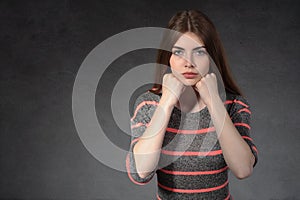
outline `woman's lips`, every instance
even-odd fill
[[[197,77],[199,75],[196,73],[186,72],[188,73],[183,73],[183,76],[188,79],[192,79]]]

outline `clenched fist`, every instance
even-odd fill
[[[180,96],[185,89],[185,85],[181,82],[171,73],[167,74],[165,74],[163,78],[162,89],[162,99],[165,99],[170,105],[175,106]]]
[[[215,74],[214,73],[210,73],[201,78],[201,80],[195,84],[194,88],[199,92],[200,96],[205,104],[209,107],[211,104],[212,99],[217,97],[219,96],[217,83],[217,79]]]

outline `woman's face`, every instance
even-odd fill
[[[170,58],[170,64],[173,75],[179,79],[184,85],[188,86],[192,86],[196,84],[204,76],[208,73],[209,69],[209,55],[206,50],[203,43],[199,37],[195,34],[191,32],[187,32],[181,36],[174,45],[172,49],[172,54]]]

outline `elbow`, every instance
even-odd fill
[[[235,178],[241,179],[239,180],[245,179],[251,176],[253,172],[253,167],[255,162],[255,158],[253,154],[251,152],[251,157],[249,161],[248,161],[246,165],[246,163],[239,166],[240,167],[236,169],[234,175],[237,177]]]
[[[139,177],[143,179],[147,177],[150,173],[151,172],[146,173],[148,172],[137,172]]]
[[[248,178],[250,175],[251,177],[251,175],[253,171],[253,167],[243,167],[245,168],[241,169],[234,173],[234,174],[236,177],[237,178],[241,180],[244,179]]]

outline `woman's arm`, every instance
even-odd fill
[[[228,166],[233,173],[237,178],[242,179],[247,177],[251,175],[253,170],[253,166],[255,162],[255,158],[249,146],[246,142],[242,137],[234,125],[222,101],[219,96],[212,98],[211,104],[208,107],[210,113],[213,121],[214,126],[218,135],[220,146],[221,146],[224,158]]]
[[[228,166],[237,178],[242,179],[250,176],[253,170],[253,166],[255,163],[255,157],[246,141],[242,137],[230,118],[226,109],[219,95],[218,91],[216,75],[213,73],[211,73],[202,78],[196,85],[196,88],[205,104],[207,105],[209,111],[215,128],[218,135],[219,142],[223,153],[224,158]]]
[[[135,145],[133,149],[134,157],[137,171],[140,177],[143,178],[150,174],[156,167],[160,156],[160,152],[162,145],[163,140],[165,133],[173,107],[168,102],[163,99],[161,99],[153,115],[148,127],[144,133],[139,139]]]
[[[173,109],[179,98],[181,94],[185,89],[184,85],[171,74],[166,74],[163,78],[162,96],[156,109],[147,128],[143,134],[135,145],[133,151],[136,167],[137,172],[141,178],[143,178],[150,174],[156,167],[158,163],[160,157],[161,149],[166,129]]]

